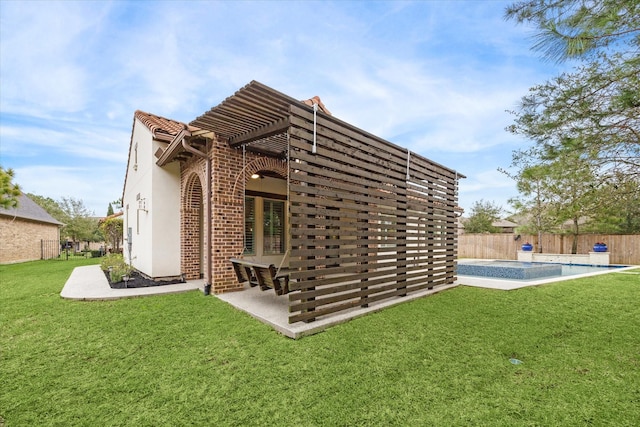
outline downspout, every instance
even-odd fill
[[[313,104],[313,115],[314,119],[313,128],[313,139],[312,154],[316,154],[317,152],[317,115],[318,105],[315,101]]]
[[[182,138],[182,145],[185,150],[206,160],[205,175],[206,173],[206,199],[207,213],[206,217],[207,239],[207,244],[205,248],[206,269],[206,273],[204,289],[204,295],[208,295],[211,293],[212,279],[212,246],[211,242],[212,238],[212,213],[211,190],[211,159],[208,154],[201,151],[189,145],[186,140],[186,136],[191,134],[185,129],[185,137]]]

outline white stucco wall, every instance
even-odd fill
[[[153,190],[148,208],[152,219],[153,251],[152,268],[154,272],[154,277],[165,277],[176,276],[180,274],[180,165],[176,161],[161,168],[154,163],[152,170]]]
[[[134,268],[153,278],[180,276],[180,226],[179,221],[180,177],[178,164],[171,164],[163,168],[156,165],[155,151],[167,144],[152,140],[151,131],[136,119],[134,127],[123,200],[124,216],[124,257]],[[128,228],[131,228],[131,251],[129,254]]]

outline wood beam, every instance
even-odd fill
[[[289,127],[289,118],[283,118],[269,125],[261,127],[251,131],[229,138],[229,145],[233,148],[261,139],[276,135],[285,132]]]

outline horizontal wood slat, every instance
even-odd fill
[[[344,173],[346,172],[358,177],[366,179],[373,185],[376,182],[382,184],[386,182],[399,186],[407,186],[402,179],[406,176],[400,172],[391,170],[382,165],[355,160],[347,155],[335,155],[335,158],[321,157],[324,155],[328,156],[332,154],[329,150],[318,148],[318,153],[314,154],[304,151],[300,151],[311,147],[310,143],[304,144],[296,144],[299,140],[295,138],[290,138],[290,148],[300,150],[296,152],[298,160],[306,162],[296,165],[298,170],[305,172],[306,165],[328,168],[325,172],[324,176],[332,177],[331,172],[335,171]]]
[[[369,304],[388,299],[404,296],[410,293],[419,291],[423,289],[449,284],[452,280],[455,281],[455,276],[433,280],[430,282],[422,282],[414,285],[399,289],[395,289],[390,291],[362,298],[347,300],[348,301],[327,307],[314,308],[312,311],[303,311],[289,317],[291,323],[302,321],[307,321],[312,320],[318,317]]]
[[[313,291],[297,293],[296,300],[304,302],[291,303],[290,308],[290,312],[295,312],[317,307],[329,305],[339,301],[358,298],[369,297],[398,288],[398,284],[391,277],[384,280],[378,280],[379,284],[374,285],[369,282],[342,286],[342,291],[338,293],[327,292],[333,289],[324,289]],[[406,287],[411,288],[419,287],[418,289],[431,286],[431,283],[442,280],[446,280],[447,275],[451,271],[443,271],[418,278],[413,278],[405,283]],[[309,298],[322,296],[326,296],[321,299],[309,299]],[[366,288],[361,287],[366,284]],[[419,286],[424,284],[427,286]]]
[[[361,151],[341,149],[343,145],[338,144],[333,140],[328,139],[317,136],[318,152],[312,155],[317,160],[324,155],[330,154],[337,164],[352,165],[366,170],[379,171],[386,171],[389,177],[393,177],[399,180],[406,177],[406,162],[400,163],[395,163],[388,158],[379,158]],[[291,147],[310,152],[312,143],[313,133],[306,130],[300,129],[292,128],[291,133]],[[312,161],[313,157],[308,157],[307,160]]]
[[[355,150],[374,156],[382,157],[382,153],[386,153],[393,157],[400,159],[406,159],[406,149],[402,148],[360,129],[355,128],[330,116],[317,115],[317,127],[319,132],[324,136],[334,139],[338,139],[348,141],[348,145]],[[292,125],[308,129],[312,129],[313,119],[313,113],[297,106],[292,105],[291,112],[291,116]],[[336,138],[335,134],[340,135],[340,138]]]
[[[456,172],[398,146],[322,113],[317,113],[314,133],[314,114],[310,108],[291,105],[289,119],[289,221],[290,241],[289,266],[292,270],[289,286],[290,322],[311,321],[322,316],[392,298],[397,298],[422,289],[454,283],[457,254],[457,214],[458,176]]]
[[[342,208],[347,209],[362,210],[362,204],[370,204],[376,206],[378,205],[395,207],[398,202],[403,202],[393,195],[385,199],[385,194],[381,192],[374,197],[361,193],[349,193],[337,190],[335,188],[306,186],[290,184],[290,191],[297,194],[302,194],[305,200],[308,200],[309,196],[319,196],[318,204],[322,205],[323,200],[328,200],[337,199],[342,201]],[[292,197],[292,202],[299,201]],[[357,202],[361,205],[356,205]],[[349,204],[346,202],[352,202]]]

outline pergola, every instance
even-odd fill
[[[288,172],[289,265],[290,269],[289,322],[311,321],[321,316],[387,299],[401,297],[424,289],[454,283],[457,253],[457,206],[458,180],[465,177],[455,171],[331,116],[323,108],[296,100],[254,80],[234,94],[190,123],[194,130],[191,138],[196,144],[199,132],[213,132],[231,148],[245,150],[253,154],[286,161]],[[177,148],[173,154],[163,153],[166,162],[173,156],[191,156],[189,152]]]

